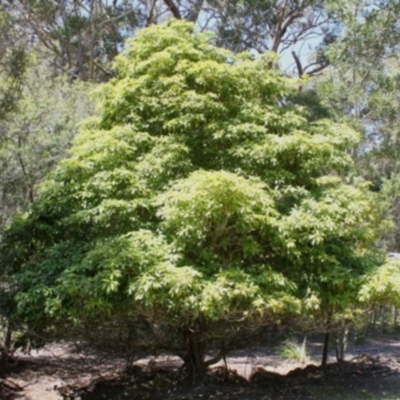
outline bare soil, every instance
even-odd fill
[[[332,353],[327,369],[323,372],[316,362],[305,365],[285,362],[277,355],[277,348],[260,348],[234,353],[227,359],[228,373],[222,364],[210,371],[208,385],[195,388],[188,385],[180,368],[181,362],[177,358],[165,355],[154,359],[147,359],[139,361],[129,374],[124,373],[125,364],[123,360],[116,357],[102,357],[97,353],[77,352],[75,348],[66,344],[53,344],[30,355],[18,354],[1,373],[0,385],[2,389],[0,400],[57,400],[64,399],[97,400],[103,399],[114,400],[173,400],[196,399],[234,400],[261,400],[364,399],[389,400],[400,399],[400,337],[373,339],[361,345],[353,345],[347,353],[346,361],[342,363],[335,363]],[[319,360],[322,344],[317,341],[308,343],[315,360]]]

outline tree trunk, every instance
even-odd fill
[[[12,351],[11,350],[12,338],[12,333],[11,324],[9,320],[7,323],[7,328],[5,338],[5,342],[4,344],[7,351],[8,352]]]
[[[374,334],[376,331],[376,327],[378,312],[376,306],[373,311],[373,316],[372,327]]]
[[[379,334],[382,335],[384,330],[385,320],[385,308],[382,306],[380,306],[379,309]]]
[[[184,365],[188,375],[189,381],[193,386],[204,386],[207,382],[207,365],[205,361],[205,344],[201,336],[201,331],[193,329],[189,329],[184,333],[185,341],[186,354],[185,356]]]
[[[0,345],[0,370],[6,370],[8,367],[9,362],[11,359],[12,351],[11,347],[12,343],[12,331],[10,321],[7,321],[7,326],[5,338],[4,343],[3,345]]]
[[[397,310],[396,306],[392,306],[392,329],[394,333],[396,331],[397,323]]]
[[[322,360],[321,366],[324,371],[326,368],[328,356],[329,341],[330,337],[331,323],[332,315],[332,311],[329,311],[326,322],[326,328],[324,342]]]
[[[348,338],[350,330],[351,322],[351,321],[346,319],[342,319],[338,327],[336,334],[336,356],[337,362],[343,362],[344,360],[345,352],[347,348],[348,344]]]

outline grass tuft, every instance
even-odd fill
[[[282,358],[288,361],[298,362],[302,363],[311,362],[311,357],[307,348],[306,341],[306,336],[300,344],[297,339],[293,339],[287,340],[279,347],[279,353]]]

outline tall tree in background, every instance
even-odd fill
[[[71,82],[71,78],[61,74],[55,74],[51,64],[51,53],[39,45],[31,42],[29,27],[21,25],[20,14],[3,3],[0,7],[0,177],[0,231],[15,212],[24,210],[35,198],[36,186],[51,169],[59,159],[65,157],[71,141],[76,131],[78,121],[88,116],[92,109],[88,93],[89,85]]]
[[[357,0],[338,2],[331,0],[234,0],[225,1],[209,0],[135,0],[128,2],[124,0],[69,0],[56,2],[49,0],[38,1],[24,0],[15,0],[4,3],[4,9],[11,14],[19,31],[24,34],[27,46],[39,42],[49,51],[55,70],[67,72],[71,75],[83,80],[107,80],[112,76],[111,63],[114,58],[123,48],[125,39],[133,36],[143,27],[162,22],[170,18],[185,19],[196,23],[197,29],[214,31],[217,44],[233,51],[251,50],[260,54],[271,51],[284,55],[284,67],[291,73],[314,76],[326,68],[331,57],[326,57],[325,50],[342,31],[353,32],[360,19],[381,19],[382,24],[387,22],[386,33],[388,33],[396,14],[397,0],[389,0],[375,4],[365,0]],[[377,35],[372,44],[370,35],[362,40],[370,49],[374,48],[375,53],[370,59],[371,65],[377,54]],[[395,39],[384,34],[383,39],[396,43]],[[362,47],[360,41],[355,41],[352,46]]]
[[[38,42],[47,49],[47,56],[52,63],[55,71],[67,73],[81,80],[106,80],[110,78],[110,63],[120,50],[126,37],[132,36],[135,30],[145,25],[146,17],[146,1],[136,1],[132,2],[120,1],[96,0],[91,1],[81,0],[54,1],[48,0],[38,1],[24,0],[6,2],[5,8],[14,18],[20,29],[24,31],[32,44]]]
[[[362,139],[353,156],[363,176],[372,182],[372,188],[382,193],[388,201],[389,211],[396,222],[396,229],[387,239],[387,245],[391,251],[398,251],[400,247],[399,234],[400,218],[397,193],[399,188],[397,175],[400,171],[399,159],[400,155],[399,127],[400,64],[398,46],[400,42],[400,27],[398,23],[398,16],[400,12],[400,1],[394,0],[373,3],[358,0],[339,2],[333,6],[343,25],[342,32],[326,51],[326,56],[330,61],[331,65],[320,78],[311,82],[323,104],[332,111],[336,119],[349,123],[362,134]]]
[[[50,50],[55,68],[71,74],[82,80],[108,80],[111,76],[110,63],[123,48],[125,39],[133,36],[145,26],[162,22],[170,18],[183,19],[194,22],[199,30],[212,30],[216,35],[217,44],[234,51],[252,50],[261,54],[268,50],[275,52],[288,54],[292,64],[290,73],[315,75],[327,66],[327,58],[323,57],[322,48],[334,39],[341,24],[336,13],[329,8],[331,1],[299,0],[234,0],[224,1],[208,0],[135,0],[128,2],[124,0],[96,0],[92,1],[82,0],[50,1],[14,0],[8,2],[6,9],[13,15],[21,31],[25,32],[33,43],[37,41]]]
[[[322,57],[321,48],[335,37],[339,22],[334,14],[325,10],[330,1],[323,1],[307,0],[303,1],[291,0],[237,0],[224,2],[216,1],[208,1],[209,7],[204,9],[204,13],[207,17],[208,26],[217,32],[218,43],[235,51],[254,50],[261,54],[268,50],[281,54],[285,54],[286,64],[291,63],[293,67],[289,70],[300,76],[305,74],[313,75],[324,69],[327,64],[327,59]]]
[[[67,156],[71,142],[77,131],[79,122],[93,112],[92,104],[88,93],[89,85],[78,82],[70,83],[66,77],[61,76],[55,77],[43,61],[39,59],[37,54],[32,53],[29,60],[23,82],[19,90],[19,99],[15,101],[15,109],[8,112],[7,118],[0,120],[0,231],[10,219],[14,213],[23,211],[33,202],[36,197],[38,185],[59,160]]]

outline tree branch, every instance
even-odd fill
[[[217,363],[229,352],[224,349],[224,348],[219,351],[219,352],[216,356],[206,361],[205,362],[205,366],[207,367]]]
[[[164,2],[167,6],[168,8],[176,19],[182,19],[180,12],[178,8],[175,3],[171,0],[164,0]]]
[[[152,2],[150,8],[148,12],[146,24],[146,26],[148,26],[153,23],[154,13],[155,8],[156,4],[156,0],[152,0]]]
[[[300,61],[298,56],[297,55],[293,49],[291,53],[293,57],[296,64],[297,69],[298,71],[298,75],[299,77],[303,76],[303,70],[302,65]]]
[[[202,9],[203,8],[204,0],[197,0],[197,1],[186,18],[189,21],[193,22],[197,22],[197,20]]]
[[[322,64],[318,67],[317,67],[309,72],[307,72],[307,75],[312,76],[317,73],[321,71],[326,68],[329,64]]]

